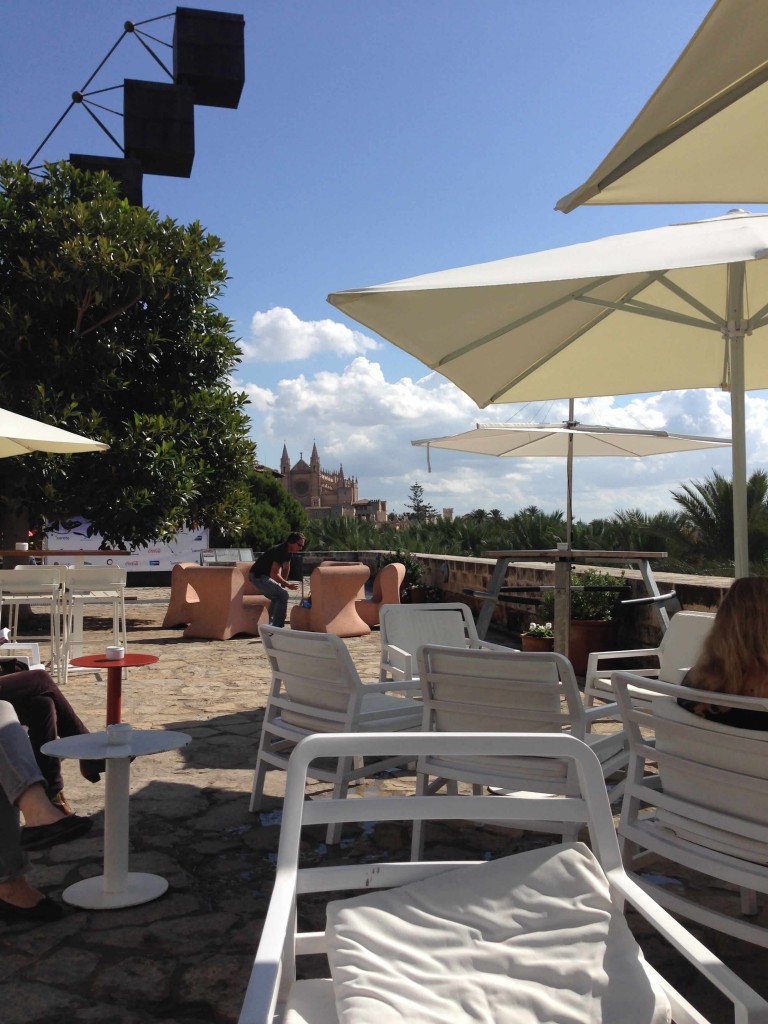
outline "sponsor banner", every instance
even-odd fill
[[[180,531],[169,544],[154,541],[147,547],[133,549],[124,556],[98,556],[89,560],[87,553],[82,559],[82,565],[104,566],[113,565],[135,572],[154,571],[169,571],[178,562],[200,562],[200,552],[209,546],[208,529]],[[45,560],[46,564],[59,564],[69,560],[64,556],[56,557],[56,550],[98,550],[103,542],[99,534],[88,535],[89,522],[77,519],[73,528],[67,531],[55,531],[48,534],[46,543],[49,553]]]

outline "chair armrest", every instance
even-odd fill
[[[370,693],[376,692],[383,693],[395,691],[399,693],[417,692],[421,692],[421,682],[417,679],[409,679],[401,681],[393,680],[371,682],[362,684],[365,692]]]
[[[597,705],[584,709],[585,717],[589,722],[596,721],[603,719],[609,719],[614,720],[620,717],[617,703],[613,702],[600,705]]]
[[[734,1020],[764,1024],[768,1019],[768,1003],[721,961],[665,909],[658,904],[633,878],[627,876],[623,870],[610,869],[605,871],[610,883],[654,928],[674,948],[735,1006]],[[658,974],[654,971],[658,981]]]
[[[588,661],[586,675],[587,679],[594,675],[598,674],[598,665],[601,660],[605,661],[616,659],[623,659],[645,657],[654,657],[659,660],[659,652],[657,648],[610,651],[591,652],[588,657]]]
[[[394,674],[396,673],[404,679],[413,679],[413,665],[414,659],[410,653],[393,645],[387,645],[386,649],[387,659],[382,665],[382,669],[387,669]]]
[[[293,963],[284,964],[288,946],[286,937],[293,934],[295,927],[296,903],[296,871],[278,872],[248,984],[239,1019],[240,1024],[271,1024],[275,1018],[276,1005],[281,995],[285,998],[284,986],[289,987],[295,967]],[[290,977],[284,978],[284,965]]]
[[[21,642],[11,641],[0,646],[0,657],[17,657],[21,660],[25,659],[31,662],[37,663],[41,663],[39,644],[35,642]]]

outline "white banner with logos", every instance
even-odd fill
[[[98,556],[90,560],[86,554],[82,559],[82,564],[100,566],[113,565],[133,572],[168,571],[178,562],[200,562],[200,552],[209,547],[209,535],[207,529],[181,531],[169,543],[155,542],[146,547],[137,548],[124,555]],[[72,550],[87,551],[100,549],[102,538],[99,534],[88,535],[89,522],[78,519],[71,530],[58,530],[47,535],[46,545],[50,554],[45,558],[46,564],[58,564],[69,561],[66,556],[56,557],[56,550]]]

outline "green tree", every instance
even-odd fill
[[[196,222],[186,227],[120,199],[114,182],[106,175],[81,173],[67,163],[48,165],[42,179],[35,179],[19,164],[1,163],[0,176],[0,406],[110,443],[108,453],[58,457],[33,455],[0,463],[1,525],[6,545],[23,536],[26,523],[40,530],[46,520],[65,521],[75,515],[84,516],[108,543],[144,544],[156,538],[167,538],[184,525],[214,524],[228,534],[242,528],[247,514],[249,492],[241,486],[254,462],[255,446],[249,439],[244,395],[231,392],[228,379],[240,358],[231,323],[214,305],[227,280],[219,241]]]
[[[734,557],[733,518],[733,482],[714,470],[711,477],[682,486],[680,490],[671,492],[674,499],[681,508],[682,526],[692,551],[700,559],[731,563]],[[759,562],[768,556],[768,472],[757,470],[751,474],[747,482],[748,543],[751,561]]]
[[[410,502],[405,502],[405,507],[411,510],[408,517],[420,523],[424,523],[437,515],[436,509],[430,504],[424,501],[424,488],[416,481],[409,489]]]
[[[308,521],[306,512],[299,502],[288,493],[282,483],[269,472],[255,469],[250,472],[246,487],[248,495],[247,521],[243,529],[234,533],[222,531],[216,523],[210,523],[210,541],[213,546],[246,546],[259,551],[284,540],[289,533],[295,530],[305,531]]]

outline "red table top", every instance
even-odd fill
[[[135,667],[147,665],[157,662],[160,657],[152,655],[127,653],[122,659],[107,659],[106,654],[80,656],[72,659],[71,664],[78,667],[101,668],[107,669],[112,668]]]

